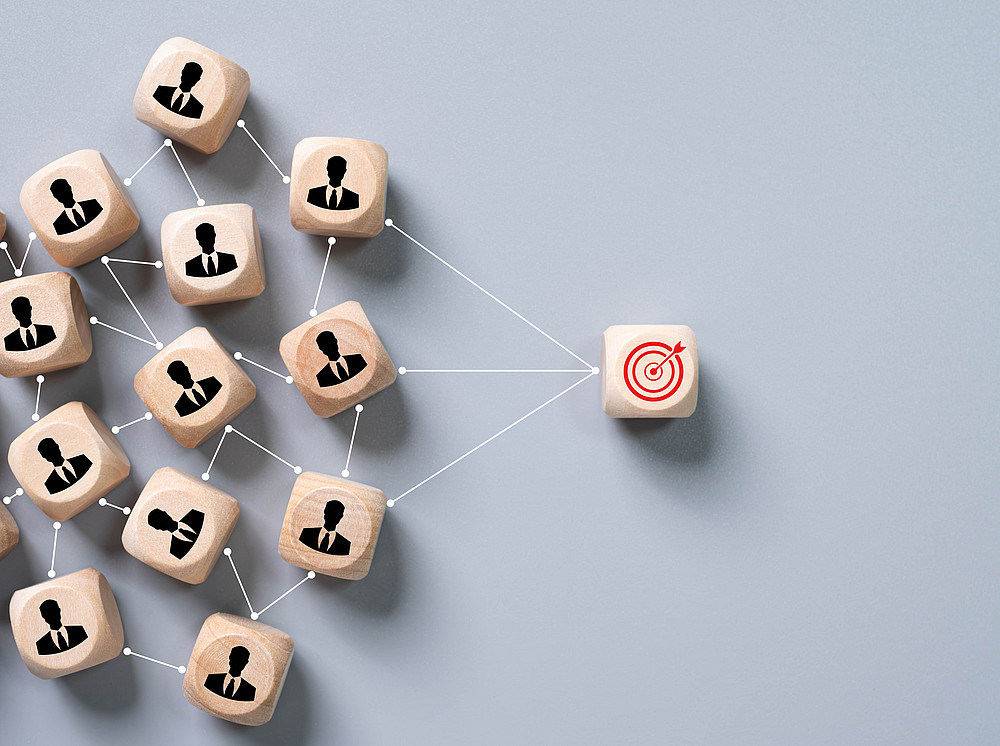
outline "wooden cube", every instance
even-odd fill
[[[135,205],[115,172],[104,156],[96,150],[80,150],[63,157],[40,169],[25,182],[20,193],[20,203],[36,235],[56,263],[64,267],[76,267],[96,259],[122,244],[136,232],[140,221]]]
[[[178,303],[188,306],[236,301],[258,296],[264,290],[265,280],[262,247],[255,210],[247,204],[229,204],[190,209],[171,213],[164,219],[161,229],[161,242],[164,267],[170,292]]]
[[[52,679],[76,672],[108,661],[118,656],[124,645],[123,627],[115,597],[105,577],[95,569],[90,568],[59,577],[15,592],[10,600],[10,620],[17,648],[28,670],[41,679]]]
[[[368,574],[386,507],[386,495],[378,489],[362,484],[313,472],[306,472],[297,477],[286,511],[279,539],[279,553],[286,562],[321,574],[349,580],[361,579]]]
[[[71,402],[58,408],[27,429],[10,444],[8,461],[13,474],[26,493],[46,515],[58,521],[68,520],[98,500],[124,481],[130,473],[130,462],[117,439],[92,409],[82,402]]]
[[[215,153],[226,142],[243,108],[250,89],[250,79],[247,71],[235,63],[210,49],[185,38],[175,37],[166,41],[155,51],[142,76],[133,101],[133,110],[137,119],[164,134],[202,153]]]
[[[77,366],[87,361],[92,354],[92,339],[88,313],[81,290],[75,278],[65,272],[53,272],[21,277],[0,283],[0,375],[8,378],[35,375]]]
[[[298,142],[293,153],[290,193],[290,220],[295,229],[310,234],[344,237],[373,237],[384,228],[387,179],[387,153],[381,145],[363,140],[329,137],[311,137]]]
[[[155,471],[136,501],[123,530],[122,543],[127,552],[144,563],[172,577],[190,584],[198,584],[206,580],[222,553],[224,547],[235,527],[240,511],[238,502],[231,496],[175,468],[165,467]]]
[[[195,448],[220,430],[254,401],[257,391],[252,381],[218,340],[205,327],[195,327],[179,337],[152,358],[135,376],[134,387],[137,394],[165,429],[182,445],[189,448]]]
[[[283,686],[294,651],[294,642],[288,634],[260,622],[225,613],[216,613],[207,618],[198,635],[183,681],[183,693],[190,703],[214,716],[239,724],[255,726],[264,724],[271,719]]]
[[[10,512],[4,504],[0,503],[0,559],[2,559],[16,547],[19,541],[19,529],[16,522]]]
[[[609,416],[617,418],[673,418],[690,416],[695,410],[698,393],[698,353],[695,335],[689,327],[673,325],[621,325],[608,328],[603,334],[601,376],[603,409]]]
[[[294,381],[311,409],[320,417],[330,417],[364,400],[390,385],[396,380],[397,371],[359,303],[348,301],[332,308],[297,327],[283,337],[279,346],[279,352]]]

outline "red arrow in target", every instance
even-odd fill
[[[687,348],[679,341],[673,346],[671,353],[667,356],[658,364],[649,369],[651,371],[659,371],[673,356],[678,355]]]

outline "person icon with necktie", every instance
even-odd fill
[[[53,467],[44,484],[49,493],[54,495],[68,489],[79,481],[92,467],[93,463],[86,455],[82,454],[65,459],[59,445],[54,439],[48,437],[41,440],[37,446],[37,451],[43,458],[51,463]]]
[[[47,633],[36,641],[36,649],[39,656],[58,654],[73,649],[88,639],[88,635],[83,626],[75,625],[64,626],[61,616],[61,609],[57,601],[53,599],[47,599],[40,604],[39,609],[41,615],[50,628]]]
[[[299,541],[311,549],[330,555],[345,556],[350,555],[351,543],[345,536],[335,531],[337,526],[343,518],[345,511],[345,505],[340,501],[335,499],[327,502],[324,508],[324,525],[320,527],[308,527],[303,529],[300,534]]]
[[[347,171],[347,160],[341,156],[332,156],[327,163],[328,183],[310,189],[307,195],[307,202],[318,207],[331,210],[349,210],[358,209],[360,205],[359,195],[355,192],[342,186],[342,181]]]
[[[50,186],[50,191],[53,197],[63,205],[63,210],[52,224],[57,235],[63,235],[74,232],[91,223],[104,209],[97,199],[90,199],[77,202],[74,195],[72,187],[66,179],[60,178],[53,181]]]
[[[200,81],[204,69],[197,63],[192,61],[186,63],[182,68],[179,85],[175,86],[159,85],[153,93],[153,99],[172,112],[181,116],[193,119],[199,119],[203,112],[203,105],[191,92],[192,88]]]
[[[222,384],[213,375],[197,381],[194,380],[187,365],[183,361],[177,360],[170,363],[167,368],[167,375],[184,390],[174,405],[179,416],[184,417],[201,410],[205,405],[212,401],[221,390]]]
[[[329,358],[329,362],[317,373],[316,378],[320,387],[328,387],[340,384],[353,378],[367,367],[367,362],[361,354],[341,355],[337,338],[332,331],[326,330],[318,335],[316,341],[318,348]]]
[[[147,522],[149,526],[158,531],[165,532],[171,535],[169,550],[170,554],[178,559],[183,559],[192,548],[197,541],[203,528],[205,516],[203,512],[194,509],[190,510],[179,520],[175,520],[164,510],[157,508],[150,511],[147,517]]]
[[[195,236],[203,252],[185,263],[185,272],[188,277],[207,278],[219,276],[235,270],[238,266],[235,255],[215,250],[216,234],[214,226],[210,223],[202,223],[195,228]]]
[[[4,337],[4,348],[10,352],[20,352],[33,350],[53,342],[56,338],[54,328],[49,325],[35,324],[32,319],[33,311],[30,300],[23,296],[18,296],[11,301],[11,311],[19,324],[18,328]]]
[[[249,662],[250,654],[246,647],[237,645],[232,648],[229,655],[229,671],[225,673],[216,673],[207,675],[204,687],[214,693],[227,699],[238,701],[250,702],[254,700],[256,692],[256,688],[240,676]]]

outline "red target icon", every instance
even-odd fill
[[[678,355],[687,348],[679,341],[673,346],[660,342],[647,342],[637,345],[628,355],[624,364],[624,380],[630,392],[643,401],[652,402],[661,402],[669,398],[677,392],[683,382],[684,372],[683,362]]]

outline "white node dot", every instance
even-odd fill
[[[400,375],[405,375],[407,371],[408,370],[404,367],[399,367],[398,371]]]
[[[15,269],[14,273],[15,277],[21,277],[23,274],[23,270],[19,268]]]
[[[204,199],[203,198],[199,198],[196,203],[200,208],[206,204]]]
[[[241,129],[245,127],[245,122],[243,119],[239,119],[236,124],[237,124],[237,127],[241,128]]]
[[[242,359],[242,357],[243,357],[241,352],[238,351],[234,353],[234,359],[238,361]]]
[[[37,236],[35,232],[31,232],[28,234],[29,240],[33,240],[32,241],[37,239]]]
[[[311,579],[315,579],[316,575],[317,574],[313,571],[309,571],[307,574],[307,578],[311,580]]]
[[[22,488],[18,488],[14,491],[16,496],[21,496],[24,494],[24,490]]]
[[[124,507],[122,511],[124,515],[128,516],[131,512],[131,508],[129,507]]]
[[[152,419],[153,416],[151,412],[146,412],[144,416],[144,419],[148,421]]]
[[[317,316],[317,309],[313,308],[314,309],[310,309],[309,313],[310,317],[314,317]]]
[[[359,413],[363,412],[364,408],[362,404],[358,404],[355,408],[355,411]]]
[[[285,377],[285,380],[287,384],[293,384],[294,382],[294,378],[290,375]]]
[[[112,426],[111,430],[112,434],[118,435],[120,431],[120,427],[118,426]]]
[[[98,502],[99,506],[103,507],[107,506],[107,501],[105,498],[101,498]]]
[[[54,570],[51,570],[47,572],[47,575],[50,579],[55,577],[57,575],[56,574]]]
[[[4,241],[0,241],[0,250],[6,250],[7,248],[7,243]]]
[[[597,366],[593,366],[592,369],[592,375],[596,375],[600,373],[600,368]]]
[[[232,549],[228,547],[227,547],[223,550],[223,554],[228,557],[232,555]]]
[[[384,222],[386,227],[390,227],[394,224],[391,218],[387,218]]]
[[[283,176],[282,179],[284,184],[289,184],[291,180],[289,176]]]
[[[3,497],[3,502],[5,505],[9,505],[11,503],[11,499],[8,495]]]
[[[37,413],[33,413],[31,417],[32,421],[37,422],[39,421],[40,417]]]
[[[102,256],[101,258],[101,262],[106,265],[108,265],[110,261],[110,258],[106,256]]]
[[[57,521],[53,523],[53,527],[55,530],[59,530],[60,529],[62,524],[59,522]]]
[[[43,375],[40,375],[36,377],[36,382],[42,384],[40,383],[44,383],[44,379],[45,380]]]
[[[253,612],[249,615],[252,620],[256,620],[259,618],[259,614],[257,612]]]
[[[126,176],[123,180],[123,185],[127,187],[131,186],[132,182],[131,178]]]
[[[296,474],[301,474],[302,470],[302,466],[295,466],[292,471]]]
[[[92,316],[91,318],[90,316],[90,324],[92,325],[96,325],[98,320],[96,316]]]
[[[201,475],[202,480],[204,481],[208,481],[210,477],[209,473],[207,472],[206,472]]]
[[[386,503],[387,507],[392,508],[395,504],[395,500],[393,499],[389,499]]]
[[[155,345],[155,349],[160,350],[162,350],[164,345],[163,344],[162,342],[157,342]]]
[[[169,138],[165,138],[164,141],[164,146],[169,147],[173,146],[172,145],[172,140]]]
[[[186,667],[184,666],[178,666],[177,669],[180,674],[184,674],[186,671]]]
[[[350,474],[349,470],[345,469],[341,472],[343,478],[347,478],[351,475]]]
[[[127,656],[131,655],[132,651],[130,647],[127,647],[123,648],[122,653],[123,655]]]
[[[328,244],[331,246],[335,245],[336,241],[336,238],[332,236],[328,238]]]
[[[230,425],[226,425],[225,427],[225,431],[226,433],[230,433],[232,432],[234,428]]]
[[[155,268],[160,269],[164,268],[163,267],[163,262],[159,260],[157,260],[154,264]]]

